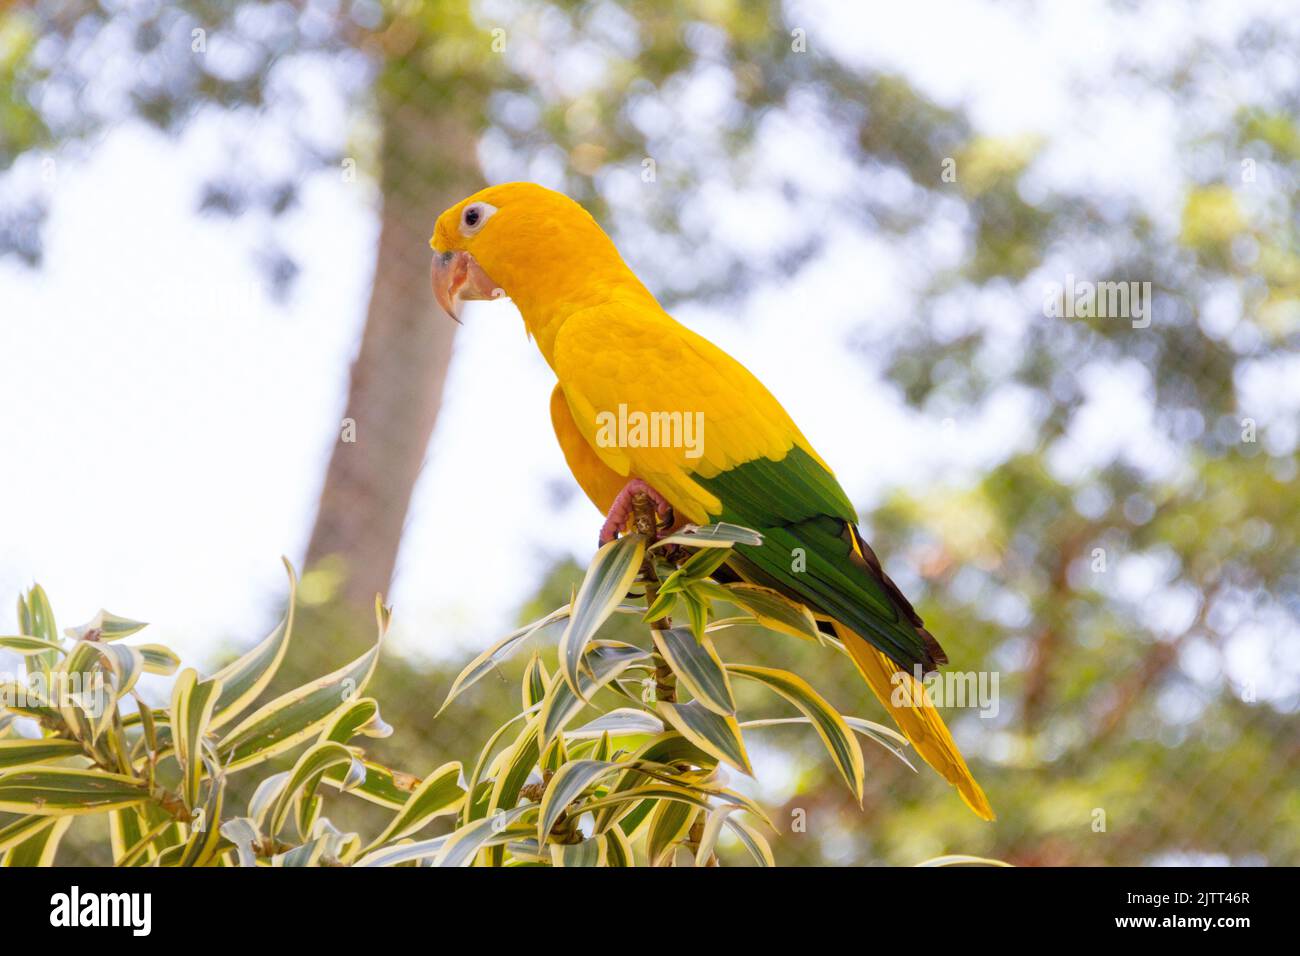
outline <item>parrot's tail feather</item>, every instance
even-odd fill
[[[991,821],[996,818],[990,803],[969,769],[939,713],[930,701],[925,687],[851,630],[833,621],[834,630],[848,651],[867,684],[924,760],[958,790],[964,802],[981,818]],[[896,705],[893,700],[897,690],[905,703]]]

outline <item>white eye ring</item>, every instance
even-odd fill
[[[462,213],[459,229],[461,235],[467,238],[476,234],[496,211],[496,207],[484,202],[477,202],[466,206]]]

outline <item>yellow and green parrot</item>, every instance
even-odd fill
[[[510,183],[484,189],[441,213],[431,240],[433,293],[441,307],[457,320],[463,300],[511,298],[558,381],[549,404],[553,425],[568,465],[587,496],[607,517],[600,540],[610,540],[628,525],[633,494],[649,493],[662,516],[701,525],[721,520],[760,531],[762,546],[737,546],[730,561],[735,573],[802,603],[842,641],[865,680],[924,759],[955,787],[976,815],[992,820],[994,813],[938,713],[910,672],[918,665],[927,673],[947,661],[943,651],[857,530],[857,514],[834,475],[771,393],[739,362],[668,315],[622,259],[610,238],[579,204],[560,193],[529,183]],[[612,440],[609,421],[661,421],[677,412],[703,424],[693,443],[653,441],[654,435],[622,431],[625,440]],[[909,692],[893,702],[897,681]]]

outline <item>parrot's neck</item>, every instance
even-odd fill
[[[660,308],[653,296],[621,260],[598,268],[587,267],[581,274],[563,275],[550,274],[544,288],[534,289],[526,282],[517,290],[511,290],[511,296],[522,315],[527,329],[547,362],[554,369],[554,349],[557,336],[568,318],[578,313],[614,302],[649,304],[656,310]]]

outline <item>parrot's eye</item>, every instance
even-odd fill
[[[468,237],[473,235],[480,230],[493,213],[497,212],[496,207],[486,203],[478,202],[469,205],[463,210],[460,231],[463,236]]]

